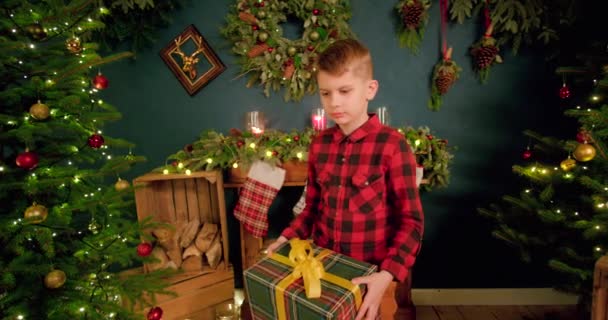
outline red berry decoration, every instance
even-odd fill
[[[108,79],[103,75],[101,73],[97,73],[99,74],[95,76],[92,81],[93,87],[100,90],[105,89],[108,87],[109,83]]]
[[[256,25],[252,25],[252,29],[254,30],[258,30],[260,28]]]
[[[300,140],[300,137],[296,135],[296,136],[293,137],[293,140],[297,142],[298,141]]]
[[[565,84],[563,84],[563,85],[559,90],[559,97],[562,99],[566,99],[570,97],[571,96],[571,92],[569,87]]]
[[[315,10],[314,8],[312,12],[313,14],[313,15],[317,16],[321,14],[321,11],[320,10],[315,8]]]
[[[163,310],[159,307],[154,307],[152,308],[151,308],[147,315],[147,319],[150,320],[161,320],[162,318]]]
[[[530,159],[532,156],[532,151],[528,149],[524,151],[522,155],[523,159],[526,160]]]
[[[270,47],[266,50],[270,53],[272,53],[274,49],[271,47]]]
[[[104,144],[104,139],[102,135],[98,134],[92,134],[88,139],[88,145],[92,148],[98,149],[99,148]]]
[[[239,140],[238,142],[237,140],[237,145],[239,148],[243,146],[244,144],[245,143],[241,140]]]
[[[428,140],[433,140],[434,138],[434,136],[430,134],[427,134],[426,136]]]
[[[264,7],[265,6],[265,2],[263,1],[262,0],[259,4],[259,7]]]
[[[30,170],[34,168],[38,165],[39,161],[39,160],[38,156],[34,153],[29,151],[25,151],[17,156],[16,159],[16,165],[21,168],[25,169]]]
[[[153,249],[153,247],[150,243],[144,242],[142,243],[140,243],[137,247],[137,252],[138,256],[143,257],[149,256],[151,253]]]

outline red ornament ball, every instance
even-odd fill
[[[260,28],[256,25],[252,25],[252,29],[254,30],[258,30]]]
[[[38,156],[34,153],[29,151],[25,151],[25,152],[19,154],[16,158],[16,165],[21,168],[30,170],[34,168],[38,165],[39,161],[39,160]]]
[[[152,244],[145,242],[141,242],[137,247],[137,252],[138,256],[143,257],[149,256],[151,253],[153,249],[153,248]]]
[[[582,143],[592,142],[591,141],[591,137],[587,131],[583,130],[582,130],[577,133],[576,138],[577,142]]]
[[[92,134],[88,139],[88,145],[92,148],[98,149],[99,148],[105,143],[103,136],[99,134]]]
[[[307,47],[308,52],[309,51],[313,51],[314,50],[314,46],[310,45]]]
[[[428,140],[433,140],[434,138],[434,136],[430,134],[427,134],[426,136]]]
[[[103,75],[100,73],[94,77],[92,81],[93,87],[100,90],[105,89],[108,87],[109,83],[108,79]]]
[[[239,148],[243,146],[244,145],[244,141],[240,140],[238,142],[237,140],[237,145]]]
[[[298,141],[300,140],[300,137],[296,135],[296,136],[293,137],[293,140],[297,142]]]
[[[273,47],[270,47],[266,50],[270,53],[272,53],[274,49]]]
[[[321,11],[320,10],[315,8],[316,9],[313,9],[312,13],[314,13],[312,14],[316,16],[320,15]]]
[[[162,318],[163,311],[162,308],[158,307],[155,307],[151,308],[147,315],[147,319],[150,320],[161,320]]]
[[[528,149],[524,151],[522,155],[523,159],[526,160],[530,159],[532,156],[532,151]]]
[[[564,84],[559,90],[559,97],[562,99],[566,99],[570,97],[571,96],[571,92],[569,87]]]

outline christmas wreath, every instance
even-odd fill
[[[314,62],[317,55],[337,39],[352,37],[353,35],[347,23],[351,15],[348,0],[239,0],[237,4],[232,6],[226,19],[227,25],[221,30],[222,34],[233,43],[232,50],[239,57],[239,63],[242,67],[242,75],[249,74],[248,88],[259,82],[264,87],[264,93],[268,98],[271,90],[278,91],[285,87],[284,101],[303,99],[305,93],[314,94],[317,88],[314,76],[315,71]],[[301,39],[291,40],[284,37],[281,23],[286,22],[289,15],[303,21],[303,30]]]

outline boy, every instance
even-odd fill
[[[373,79],[373,67],[369,50],[356,40],[348,39],[335,42],[319,56],[317,65],[318,71],[317,77],[321,102],[325,111],[337,126],[320,132],[310,145],[306,205],[302,212],[268,249],[269,256],[282,243],[293,237],[305,239],[312,237],[315,244],[358,259],[378,265],[380,271],[372,275],[353,279],[353,283],[367,285],[367,292],[356,319],[376,319],[383,296],[393,280],[399,281],[394,290],[398,308],[395,318],[401,320],[415,319],[415,309],[411,300],[411,270],[420,247],[423,231],[423,215],[415,179],[415,158],[403,135],[393,129],[381,125],[376,115],[367,113],[368,102],[373,99],[378,89],[378,81]]]

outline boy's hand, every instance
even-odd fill
[[[282,244],[288,241],[288,239],[283,236],[280,236],[280,237],[276,239],[276,241],[269,245],[267,249],[267,255],[268,257],[272,255],[277,248]]]
[[[368,287],[362,304],[355,320],[375,320],[378,316],[379,307],[385,291],[393,279],[393,275],[383,269],[382,271],[370,275],[368,276],[353,278],[351,282],[357,285],[364,284]]]

